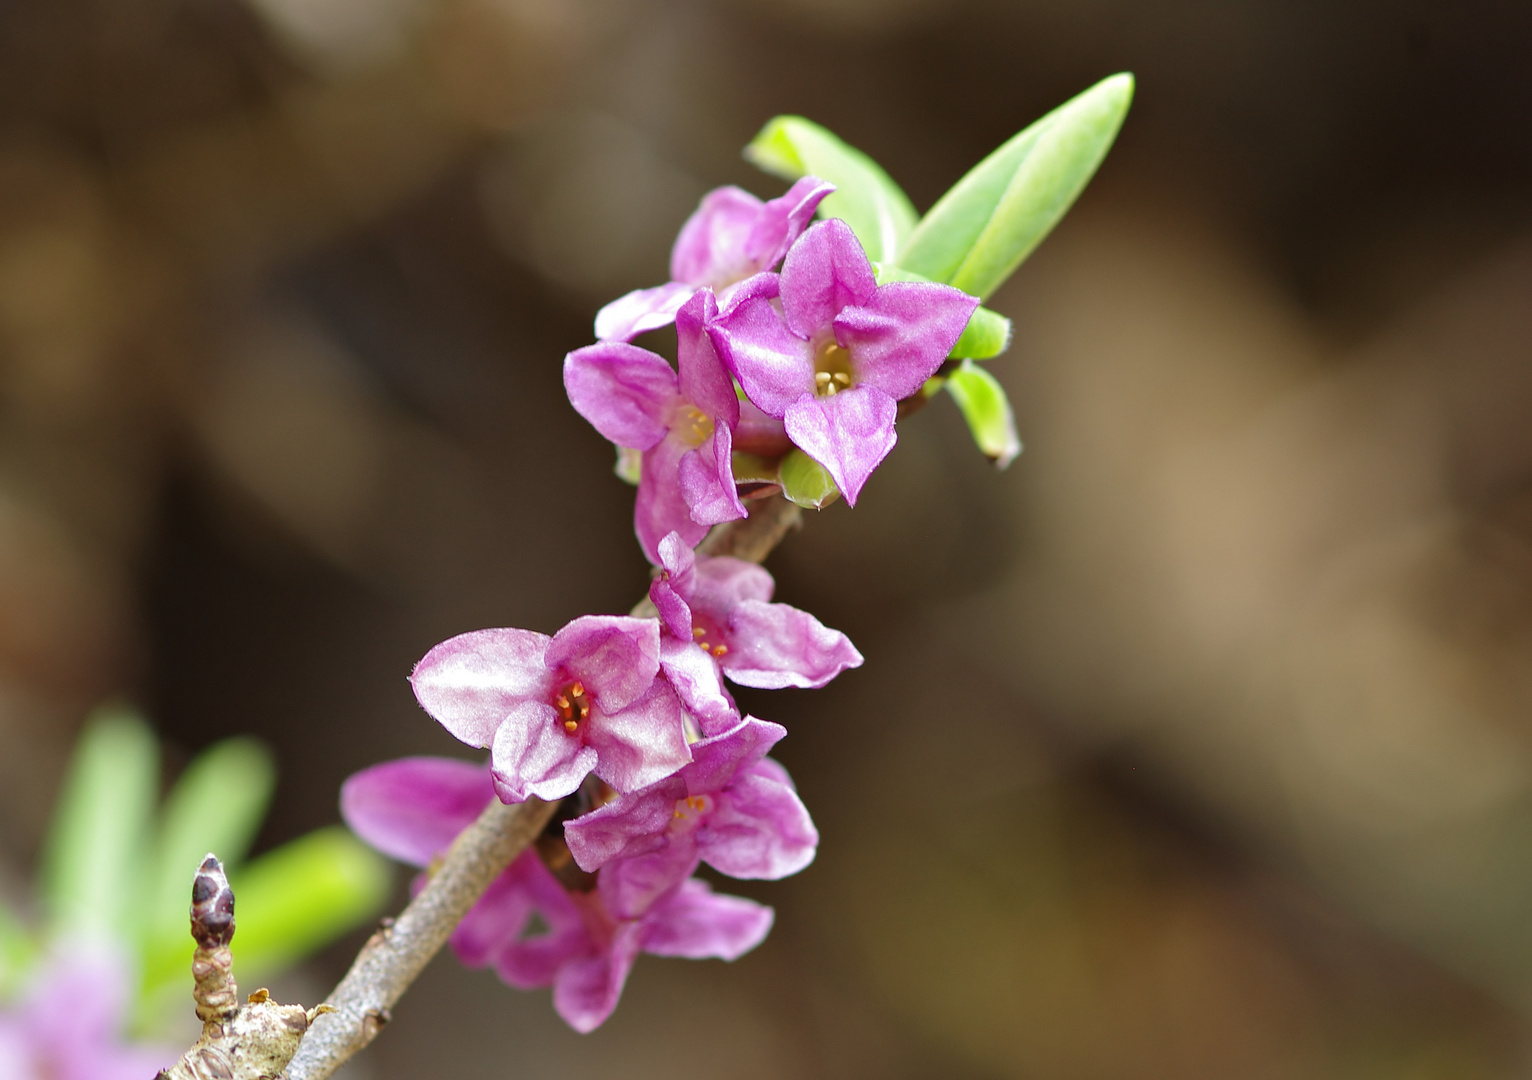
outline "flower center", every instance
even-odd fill
[[[705,441],[711,438],[714,432],[714,424],[712,418],[693,405],[683,405],[677,411],[672,420],[672,430],[683,442],[692,447],[698,447]]]
[[[716,628],[700,620],[694,611],[692,633],[695,641],[703,650],[716,658],[721,658],[727,654],[729,650],[727,645],[722,642],[721,635]]]
[[[815,395],[822,397],[831,396],[840,391],[849,388],[853,382],[853,375],[848,351],[831,339],[818,349],[815,360]]]
[[[707,795],[685,797],[674,804],[671,831],[692,829],[700,825],[702,820],[713,808],[713,800]]]
[[[583,683],[575,680],[554,696],[552,703],[565,730],[570,733],[576,732],[582,722],[588,719],[590,712],[590,705]]]

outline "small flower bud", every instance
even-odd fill
[[[222,864],[214,855],[209,854],[200,866],[193,881],[191,910],[191,934],[202,949],[211,949],[230,944],[235,931],[234,896]]]

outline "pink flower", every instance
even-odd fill
[[[714,894],[706,883],[693,879],[680,882],[625,918],[614,917],[605,869],[595,889],[571,891],[560,883],[533,848],[523,852],[492,884],[455,930],[450,942],[462,961],[472,966],[493,965],[504,982],[523,990],[552,985],[555,1010],[574,1028],[585,1033],[600,1025],[614,1008],[638,953],[733,960],[763,941],[773,921],[771,909],[742,898]],[[476,817],[491,794],[490,778],[483,767],[451,759],[411,758],[382,764],[351,776],[342,788],[342,814],[361,839],[387,854],[417,866],[426,866]],[[534,914],[542,920],[546,930],[528,934]]]
[[[929,283],[876,284],[872,267],[850,228],[837,218],[812,225],[786,255],[779,281],[763,274],[739,286],[739,298],[709,326],[710,336],[750,400],[769,416],[781,417],[790,440],[827,469],[850,505],[854,505],[865,480],[894,446],[897,402],[917,393],[947,357],[979,302],[951,286]]]
[[[522,629],[489,629],[463,634],[435,646],[417,665],[410,679],[418,701],[428,713],[465,744],[491,748],[495,790],[504,802],[520,802],[531,796],[553,800],[573,793],[591,771],[619,791],[635,790],[673,773],[689,760],[682,705],[659,672],[659,628],[655,620],[615,616],[586,616],[573,620],[552,637]]]
[[[719,681],[720,673],[739,685],[765,689],[822,687],[842,671],[862,665],[862,656],[843,633],[823,626],[814,616],[790,605],[770,602],[775,587],[770,573],[758,565],[729,557],[699,559],[677,534],[669,535],[659,545],[662,573],[650,586],[650,596],[667,631],[661,642],[661,666],[672,685],[700,723],[703,734],[714,734],[739,721],[731,699]]]
[[[53,954],[43,964],[25,997],[12,1008],[0,1011],[0,1076],[7,1080],[145,1080],[175,1062],[178,1054],[173,1050],[121,1041],[120,1034],[126,1017],[130,991],[129,967],[120,955],[104,946],[91,946]]]
[[[799,872],[813,860],[819,836],[785,769],[764,755],[787,733],[781,726],[747,717],[723,734],[693,744],[693,761],[676,774],[640,791],[622,796],[566,824],[564,837],[577,864],[586,872],[602,871],[601,887],[610,911],[627,917],[645,911],[654,901],[691,876],[700,861],[733,878],[776,880]]]
[[[731,286],[776,264],[810,223],[821,199],[835,190],[834,186],[809,175],[798,180],[782,197],[765,202],[736,187],[723,187],[710,192],[683,226],[672,250],[670,283],[632,292],[603,307],[595,319],[595,335],[601,341],[629,341],[642,332],[667,326],[697,289],[706,287],[719,294],[720,302],[726,302]]]
[[[571,403],[606,439],[643,453],[634,529],[648,558],[655,562],[660,538],[674,530],[696,544],[712,524],[745,517],[746,510],[738,498],[732,468],[733,439],[742,411],[731,378],[720,361],[704,328],[718,313],[712,292],[697,290],[676,316],[679,351],[678,372],[659,355],[623,342],[604,342],[570,352],[565,358],[564,381]]]

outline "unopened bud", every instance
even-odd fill
[[[211,949],[228,945],[235,933],[234,896],[222,864],[214,855],[209,854],[199,868],[193,882],[190,914],[192,935],[202,949]]]

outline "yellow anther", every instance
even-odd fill
[[[555,699],[555,704],[558,709],[562,711],[566,711],[570,709],[571,705],[570,699],[561,693]]]
[[[572,733],[576,731],[578,727],[578,721],[571,719],[563,721],[563,725],[566,731]]]
[[[571,686],[571,694],[575,697],[581,697],[586,693],[582,683],[577,681]]]
[[[713,655],[716,657],[722,657],[727,654],[728,650],[727,646],[721,644],[716,646],[711,650]]]
[[[704,629],[700,627],[694,627],[692,631],[694,638],[702,638],[705,634]]]

